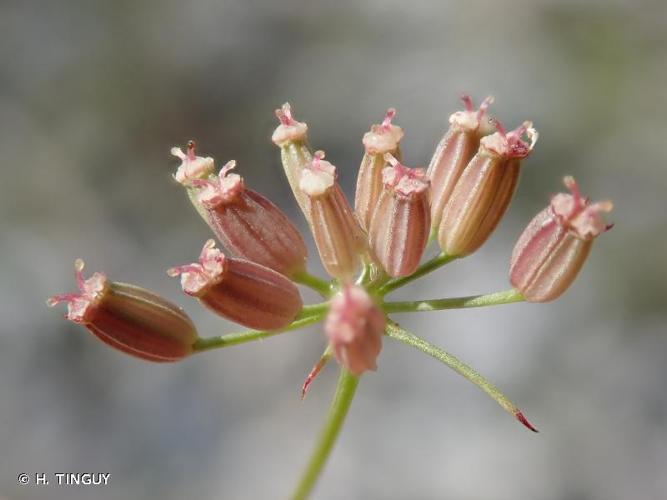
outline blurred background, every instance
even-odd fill
[[[219,165],[234,157],[249,185],[273,199],[306,230],[282,174],[277,150],[270,140],[276,107],[289,99],[298,118],[309,123],[311,142],[339,167],[344,187],[351,196],[362,151],[361,136],[391,106],[397,107],[407,165],[426,165],[464,91],[475,97],[496,96],[492,110],[509,128],[531,118],[542,135],[535,152],[526,163],[515,203],[490,242],[479,252],[394,295],[398,298],[432,298],[489,292],[507,288],[508,259],[521,229],[561,186],[564,173],[576,176],[584,193],[595,199],[614,199],[613,230],[599,239],[582,274],[565,296],[551,305],[520,304],[486,309],[399,316],[404,325],[460,357],[496,383],[542,432],[535,435],[524,429],[475,387],[425,355],[387,339],[377,372],[364,377],[343,433],[313,498],[323,499],[461,499],[602,500],[667,498],[667,221],[666,214],[667,6],[664,1],[362,1],[2,1],[0,12],[0,142],[2,173],[0,204],[0,495],[1,499],[282,499],[289,495],[325,415],[336,380],[336,366],[328,366],[302,403],[300,384],[326,344],[318,326],[248,345],[200,354],[176,365],[151,365],[113,351],[44,305],[49,294],[74,290],[73,259],[82,256],[92,270],[149,288],[183,305],[205,337],[235,330],[185,296],[164,269],[195,258],[209,233],[171,177],[178,163],[168,150],[194,137],[202,154],[214,156]],[[16,476],[20,473],[110,472],[110,485],[96,488],[20,486]],[[311,269],[322,272],[311,244]]]

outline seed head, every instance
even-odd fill
[[[501,124],[496,121],[497,132],[480,140],[479,150],[466,167],[456,184],[444,210],[438,231],[438,241],[443,252],[451,256],[464,257],[476,251],[491,235],[506,212],[518,184],[521,162],[532,150],[537,139],[537,133],[529,122],[506,134]],[[528,137],[530,143],[523,140],[524,134]]]
[[[367,250],[364,235],[346,198],[336,180],[336,169],[330,162],[323,160],[325,154],[318,150],[309,166],[302,171],[299,187],[309,200],[306,206],[306,213],[322,263],[329,274],[343,282],[350,282],[361,263],[362,256]]]
[[[215,248],[214,240],[208,240],[202,250],[198,262],[172,268],[167,271],[168,275],[174,277],[180,275],[182,288],[185,293],[195,297],[212,311],[228,319],[250,328],[262,330],[273,330],[283,328],[292,322],[302,307],[302,301],[297,288],[291,281],[281,274],[268,268],[246,260],[225,257],[221,251]]]
[[[192,346],[197,339],[196,329],[188,316],[177,306],[150,291],[125,283],[109,282],[104,273],[94,273],[89,279],[84,279],[82,272],[85,264],[78,258],[75,262],[76,278],[80,293],[59,294],[48,299],[47,304],[52,307],[61,302],[67,302],[68,310],[66,318],[85,327],[94,335],[107,344],[130,355],[143,359],[156,362],[178,361],[192,353]]]
[[[572,194],[561,193],[554,196],[549,206],[539,213],[528,225],[520,237],[513,251],[510,267],[510,282],[529,302],[547,302],[558,298],[574,281],[589,253],[594,239],[611,227],[604,222],[601,215],[611,211],[614,205],[609,201],[590,203],[581,196],[576,183],[572,177],[565,177],[564,182]]]
[[[396,113],[395,108],[389,108],[382,123],[371,126],[371,130],[364,135],[363,140],[365,151],[358,173],[355,198],[355,212],[363,229],[368,231],[371,219],[382,190],[382,170],[386,164],[384,157],[387,153],[400,159],[400,152],[399,143],[403,135],[403,129],[391,123]]]
[[[207,210],[206,219],[214,233],[226,248],[234,255],[265,266],[289,276],[304,270],[307,254],[305,243],[297,228],[279,208],[261,194],[246,188],[241,175],[228,173],[237,164],[231,160],[221,170],[218,176],[210,179],[193,181],[195,186],[201,188],[196,198]]]
[[[385,159],[390,165],[382,171],[384,188],[374,212],[369,230],[369,239],[372,252],[389,276],[396,277],[408,276],[414,272],[420,261],[428,240],[430,229],[429,185],[424,168],[407,168],[387,152]]]
[[[450,127],[437,146],[428,168],[428,175],[431,182],[431,216],[433,229],[437,229],[446,205],[450,198],[456,184],[466,166],[475,154],[479,147],[481,137],[492,132],[493,127],[487,115],[487,108],[494,101],[490,95],[481,104],[478,110],[475,110],[471,98],[465,94],[462,99],[466,110],[454,112],[449,119]]]

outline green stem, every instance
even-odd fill
[[[278,334],[304,327],[311,324],[319,322],[322,318],[328,307],[328,303],[323,303],[303,307],[296,319],[289,325],[283,329],[267,331],[253,330],[248,330],[217,336],[198,339],[193,346],[194,352],[201,352],[249,342],[277,335]]]
[[[525,300],[521,293],[514,289],[481,295],[441,299],[434,299],[413,301],[393,302],[388,302],[383,304],[384,311],[388,313],[415,312],[421,312],[450,309],[481,307],[519,302]]]
[[[330,454],[341,429],[355,393],[359,379],[342,367],[336,390],[327,418],[319,436],[318,441],[299,483],[291,498],[295,500],[305,500],[311,492]]]
[[[308,287],[320,293],[323,297],[328,298],[331,294],[333,287],[332,283],[311,274],[304,270],[290,277],[295,282]]]
[[[520,422],[532,431],[537,432],[537,429],[530,424],[520,410],[496,387],[484,377],[478,373],[471,367],[458,359],[454,356],[441,348],[434,345],[391,322],[386,325],[386,335],[418,349],[441,362],[474,384],[486,393],[504,409]]]
[[[444,253],[441,253],[418,267],[413,274],[400,278],[395,278],[388,281],[379,287],[377,291],[379,295],[383,296],[390,292],[411,282],[439,268],[457,258],[454,256],[449,256]]]

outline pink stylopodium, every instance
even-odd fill
[[[76,275],[80,292],[51,296],[47,304],[68,303],[67,319],[83,326],[108,345],[136,357],[152,361],[177,361],[189,355],[269,337],[324,321],[323,353],[310,370],[301,388],[302,398],[332,357],[340,366],[340,375],[331,408],[312,455],[291,498],[308,498],[329,456],[350,407],[360,378],[380,365],[383,337],[406,344],[436,359],[476,385],[526,428],[538,432],[525,416],[496,386],[455,356],[398,325],[393,314],[554,300],[570,287],[590,253],[593,240],[611,227],[600,216],[612,210],[611,202],[591,203],[581,195],[573,178],[564,178],[570,194],[558,194],[529,224],[515,246],[510,265],[511,289],[482,295],[423,300],[387,301],[388,294],[455,260],[472,254],[490,238],[507,210],[516,189],[521,166],[533,150],[538,136],[530,121],[507,133],[499,121],[486,116],[491,97],[487,97],[476,110],[470,97],[462,97],[465,109],[450,115],[449,128],[436,147],[427,170],[403,166],[399,144],[405,132],[392,122],[397,110],[389,108],[382,123],[373,125],[363,137],[364,152],[357,178],[354,210],[340,187],[336,166],[325,160],[323,151],[312,152],[307,136],[308,124],[295,120],[288,102],[274,113],[280,122],[272,135],[289,185],[310,229],[328,280],[308,273],[306,247],[299,230],[275,204],[249,188],[239,174],[232,172],[236,162],[228,162],[216,175],[213,158],[197,156],[194,141],[189,141],[186,152],[174,147],[171,153],[182,161],[173,178],[184,187],[191,202],[228,254],[217,248],[214,239],[206,242],[197,261],[169,269],[169,276],[180,276],[182,290],[214,313],[252,329],[200,339],[192,322],[179,307],[153,293],[133,285],[109,281],[99,272],[84,280],[82,260],[76,260]],[[303,305],[298,286],[312,289],[324,299],[317,304]],[[422,260],[432,239],[436,239],[440,249],[430,258]]]

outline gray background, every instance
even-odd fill
[[[396,122],[407,130],[403,146],[408,165],[426,164],[462,91],[497,97],[492,111],[511,127],[530,117],[542,135],[534,155],[526,162],[517,199],[496,234],[480,252],[397,295],[418,298],[471,294],[505,289],[509,253],[523,226],[560,187],[563,174],[573,174],[591,198],[615,200],[614,230],[599,239],[578,282],[556,303],[400,316],[404,324],[461,357],[497,383],[542,431],[538,436],[526,431],[473,386],[423,354],[386,341],[377,372],[364,377],[344,432],[314,497],[324,499],[400,499],[413,498],[570,500],[667,499],[667,381],[665,163],[667,124],[667,9],[664,2],[547,0],[495,2],[389,1],[124,1],[57,1],[0,3],[0,142],[2,177],[0,200],[0,487],[1,499],[285,499],[310,449],[335,383],[335,367],[329,365],[304,403],[299,400],[300,383],[325,344],[318,327],[253,344],[212,352],[167,367],[144,363],[112,351],[44,305],[47,295],[74,289],[72,262],[78,256],[116,280],[136,282],[183,304],[205,336],[235,329],[186,298],[163,270],[193,258],[209,234],[170,177],[177,164],[168,149],[193,137],[220,164],[234,157],[249,185],[271,197],[305,228],[288,191],[270,135],[276,123],[272,110],[289,98],[298,118],[308,121],[312,142],[339,166],[344,187],[351,194],[361,153],[361,136],[391,105],[399,108]],[[110,472],[111,485],[97,489],[18,486],[19,472]],[[312,269],[321,270],[312,251]]]

